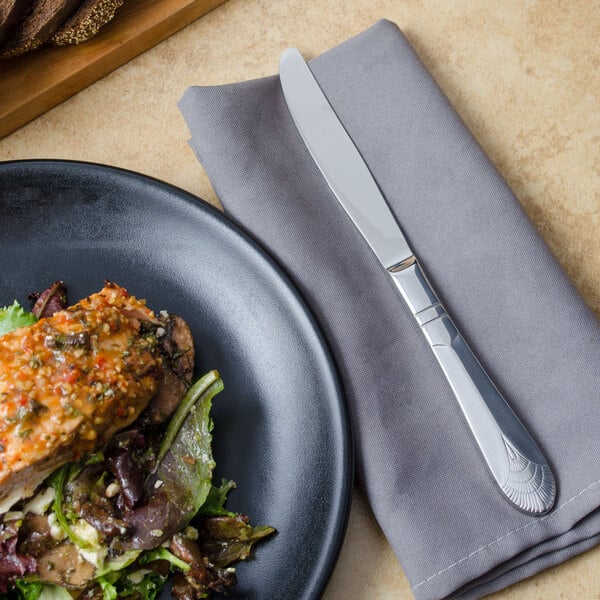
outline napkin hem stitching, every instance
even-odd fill
[[[587,492],[592,488],[600,483],[600,480],[593,482],[577,494],[564,502],[554,511],[542,517],[536,519],[506,533],[500,537],[466,555],[460,559],[437,572],[411,587],[414,590],[427,583],[442,574],[448,571],[481,552],[500,542],[511,535],[519,532],[531,526],[542,522],[556,514],[566,506]]]

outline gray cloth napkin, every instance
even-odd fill
[[[485,367],[542,448],[557,475],[558,501],[552,513],[538,518],[519,513],[496,489],[456,402],[427,345],[388,276],[338,204],[306,150],[286,108],[277,77],[215,87],[190,87],[179,103],[192,135],[191,142],[228,214],[270,250],[294,280],[321,325],[342,373],[353,427],[358,479],[418,598],[474,598],[502,588],[590,548],[600,540],[600,330],[596,318],[580,298],[524,214],[517,201],[393,22],[382,22],[310,62],[311,68],[363,155],[445,305]]]

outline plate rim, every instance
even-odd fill
[[[352,428],[342,377],[331,347],[316,317],[302,294],[284,267],[244,226],[238,223],[217,207],[197,195],[178,186],[153,176],[131,169],[98,162],[58,158],[31,158],[0,161],[0,180],[4,175],[5,169],[21,166],[34,170],[38,167],[51,168],[66,167],[77,170],[92,169],[131,179],[140,179],[152,186],[173,194],[193,208],[206,212],[214,218],[232,234],[251,247],[270,267],[289,293],[293,296],[303,315],[310,324],[321,351],[335,389],[337,400],[335,404],[341,429],[334,434],[340,437],[343,472],[336,474],[340,482],[341,493],[335,505],[335,520],[327,541],[327,548],[322,558],[317,564],[319,571],[313,580],[312,590],[306,589],[312,598],[317,599],[321,597],[335,569],[347,531],[353,495],[355,468]]]

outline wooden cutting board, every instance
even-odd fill
[[[92,39],[78,46],[58,47],[47,46],[19,57],[0,61],[0,138],[7,135],[156,44],[224,2],[226,0],[127,0],[113,20]]]

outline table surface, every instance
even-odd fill
[[[288,46],[297,46],[310,58],[369,27],[381,17],[397,22],[469,128],[507,181],[579,291],[596,313],[600,313],[600,124],[600,12],[595,0],[503,0],[354,0],[350,2],[339,0],[228,0],[225,4],[0,142],[0,160],[31,158],[64,158],[106,163],[148,174],[187,190],[218,205],[218,200],[187,142],[189,135],[176,103],[188,85],[229,83],[276,73],[280,53]],[[347,534],[337,566],[324,595],[325,600],[354,599],[413,598],[410,588],[361,491],[355,491]],[[497,600],[546,598],[598,599],[600,587],[600,547],[494,595]]]

